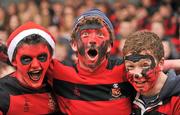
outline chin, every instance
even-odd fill
[[[36,89],[41,88],[42,87],[42,83],[31,83],[33,84],[29,85],[31,88]]]

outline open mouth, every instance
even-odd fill
[[[89,49],[87,52],[88,55],[90,59],[95,59],[98,53],[96,49]]]
[[[136,84],[143,84],[147,81],[140,82],[135,81]]]
[[[37,70],[33,71],[29,71],[28,74],[31,80],[36,81],[38,81],[40,78],[41,73],[42,75],[42,70]]]

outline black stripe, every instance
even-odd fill
[[[23,87],[15,77],[7,76],[6,76],[1,79],[0,80],[0,86],[4,87],[3,88],[3,90],[7,91],[9,94],[14,95],[30,94],[39,93],[49,92],[52,91],[52,90],[49,84],[48,85],[46,81],[45,80],[46,84],[45,82],[46,85],[43,87],[37,90],[38,89],[32,89],[25,87]]]
[[[96,101],[110,100],[114,98],[111,92],[113,88],[113,84],[94,85],[85,85],[72,83],[55,79],[54,78],[53,85],[54,83],[53,87],[55,92],[58,96],[60,96],[71,99],[76,100]],[[118,83],[118,85],[120,89],[122,95],[121,96],[117,98],[124,97],[129,97],[132,92],[132,88],[130,84],[126,82],[122,83]]]
[[[1,110],[4,114],[7,113],[8,109],[9,109],[10,101],[10,96],[4,89],[3,91],[3,87],[0,86],[0,112]]]

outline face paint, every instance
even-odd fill
[[[14,61],[12,62],[15,63],[17,70],[17,77],[21,83],[29,87],[33,88],[37,88],[41,87],[45,76],[45,74],[50,63],[51,58],[47,45],[41,43],[33,45],[24,44],[18,48],[16,56]]]
[[[157,66],[156,67],[154,58],[150,55],[132,55],[125,57],[125,64],[127,72],[127,74],[126,76],[128,80],[134,87],[137,91],[142,93],[147,92],[154,86],[157,80],[160,70],[159,66]],[[133,57],[135,58],[132,58]]]
[[[102,28],[98,29],[87,29],[80,31],[80,38],[82,39],[78,39],[78,55],[79,61],[81,61],[86,67],[91,68],[95,68],[102,63],[102,60],[105,59],[108,52],[108,48],[110,45],[110,41],[109,43],[110,37],[110,35],[106,27],[104,25]]]

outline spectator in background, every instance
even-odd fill
[[[27,7],[28,4],[24,1],[22,1],[18,3],[17,6],[18,13],[17,14],[20,20],[21,24],[25,22],[23,18],[25,18],[27,11],[26,13],[28,6]]]
[[[159,22],[155,21],[157,22],[152,22],[151,25],[151,31],[157,34],[162,41],[163,46],[165,51],[165,56],[164,54],[165,59],[176,59],[180,58],[180,53],[179,55],[174,45],[171,41],[171,39],[170,41],[171,37],[165,35],[165,27],[164,27],[162,22]]]
[[[8,16],[6,14],[6,10],[2,7],[0,7],[0,27],[1,31],[3,28],[4,30],[7,29],[7,25],[8,27],[7,22],[8,24],[7,20]]]
[[[61,25],[61,21],[63,17],[61,16],[63,7],[61,3],[60,2],[56,2],[52,4],[52,8],[53,16],[52,14],[51,24],[56,25],[60,27]]]
[[[43,20],[42,21],[42,26],[47,27],[51,24],[51,21],[52,13],[50,9],[50,5],[48,0],[42,0],[40,3],[40,13]]]
[[[17,10],[17,6],[15,2],[11,2],[8,6],[7,10],[7,14],[8,16],[17,15],[18,11]]]
[[[62,23],[60,26],[60,27],[61,38],[64,38],[70,41],[71,37],[71,34],[70,36],[72,29],[73,23],[75,19],[75,15],[73,7],[69,6],[64,6],[62,13],[62,18],[63,16]]]
[[[9,21],[8,25],[9,23],[8,28],[8,35],[11,33],[21,24],[20,21],[19,17],[17,15],[13,15],[9,17]]]
[[[60,35],[59,26],[54,24],[50,25],[48,27],[49,32],[52,34],[56,41],[58,41],[60,38],[61,40]]]
[[[163,33],[167,36],[173,37],[171,36],[175,35],[177,28],[177,20],[175,16],[172,12],[172,8],[171,8],[170,4],[166,3],[162,3],[159,8],[159,10],[158,10],[163,19],[163,24],[165,29],[165,33]]]

